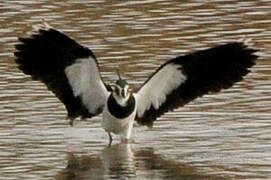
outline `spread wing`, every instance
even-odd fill
[[[231,43],[219,46],[187,55],[178,57],[167,62],[160,67],[143,85],[136,94],[137,102],[137,115],[136,119],[139,124],[151,126],[156,119],[158,117],[169,111],[186,104],[198,97],[211,92],[218,92],[222,89],[230,88],[235,82],[241,81],[244,76],[250,71],[247,69],[254,65],[257,58],[257,56],[253,54],[255,50],[247,47],[242,43],[237,42],[235,43]]]
[[[44,25],[36,29],[37,33],[28,38],[19,38],[20,43],[16,45],[15,60],[21,70],[27,75],[31,75],[34,80],[39,80],[46,84],[49,90],[53,92],[65,106],[68,112],[68,116],[71,120],[71,124],[74,118],[79,116],[84,117],[91,117],[98,114],[102,111],[106,98],[109,94],[101,78],[96,58],[91,50],[82,46],[75,41],[64,34],[54,29],[45,23]]]

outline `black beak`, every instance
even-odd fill
[[[121,91],[121,95],[124,99],[125,97],[125,93],[123,88]]]

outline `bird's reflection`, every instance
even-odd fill
[[[104,149],[101,154],[76,156],[73,152],[68,155],[68,165],[64,170],[57,174],[56,179],[59,180],[67,180],[74,179],[72,180],[93,179],[106,179],[110,178],[117,179],[128,179],[136,177],[135,171],[135,165],[134,156],[131,148],[131,144],[125,144],[123,143],[109,146]]]
[[[225,179],[221,176],[209,175],[205,175],[199,172],[197,168],[187,164],[178,162],[177,160],[168,160],[163,156],[155,153],[153,148],[141,148],[140,150],[133,152],[130,144],[118,144],[111,146],[104,149],[101,154],[91,155],[86,155],[78,156],[72,153],[69,154],[68,159],[68,163],[67,167],[56,175],[56,180],[70,180],[99,179]]]

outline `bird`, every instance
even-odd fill
[[[37,80],[43,82],[65,106],[70,126],[77,117],[86,118],[90,118],[102,114],[101,126],[109,136],[109,144],[113,142],[112,134],[119,135],[121,142],[131,143],[132,139],[131,136],[134,123],[152,128],[155,121],[164,114],[174,110],[187,104],[193,100],[206,94],[216,93],[224,89],[228,89],[241,80],[251,71],[251,67],[256,64],[257,55],[255,54],[258,50],[248,46],[247,40],[230,42],[205,49],[178,56],[167,61],[160,65],[153,73],[137,90],[133,90],[126,79],[119,74],[116,83],[106,83],[101,75],[98,59],[95,55],[92,50],[80,44],[64,33],[44,21],[34,26],[29,37],[18,37],[18,41],[15,45],[14,58],[20,70],[25,74],[31,76],[33,80]]]

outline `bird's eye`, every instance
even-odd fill
[[[125,97],[125,90],[123,89],[122,88],[121,93],[122,97]]]
[[[115,88],[116,95],[117,93],[120,97],[120,92],[119,88]]]

